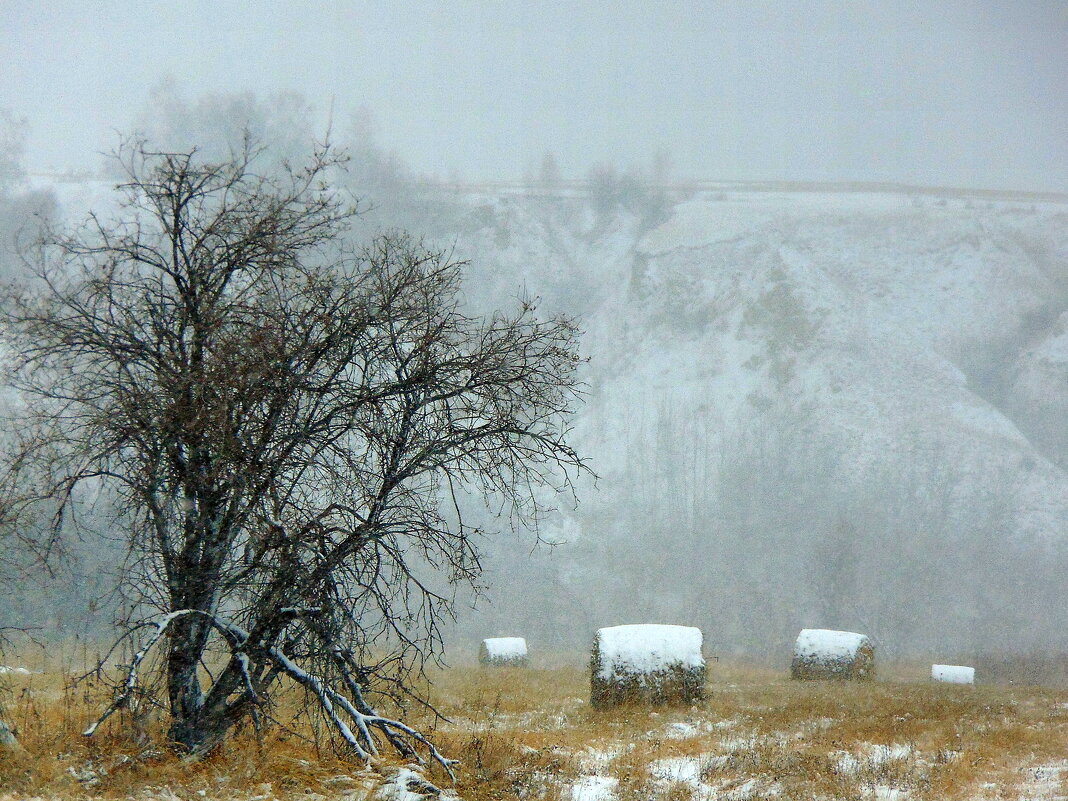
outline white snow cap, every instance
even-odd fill
[[[931,670],[931,678],[935,681],[959,684],[974,684],[975,668],[967,666],[933,664]]]
[[[525,639],[521,637],[501,637],[497,638],[488,638],[481,641],[488,658],[514,658],[527,656],[527,645]]]
[[[862,634],[842,631],[819,629],[802,629],[798,636],[794,650],[795,656],[802,658],[838,659],[854,657],[862,646],[869,642],[868,637]]]
[[[702,668],[705,663],[702,653],[703,636],[699,628],[686,626],[655,624],[632,624],[599,629],[596,634],[596,649],[600,658],[600,677],[609,678],[618,672],[649,673],[677,666],[688,668]]]

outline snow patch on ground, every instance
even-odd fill
[[[704,801],[724,797],[718,793],[717,788],[705,782],[704,778],[709,770],[708,760],[716,757],[701,756],[699,757],[676,757],[657,760],[649,764],[649,773],[656,780],[665,784],[683,784],[689,787],[694,801]]]
[[[913,746],[902,744],[896,744],[892,745],[874,745],[869,748],[867,757],[869,764],[877,766],[882,765],[892,760],[911,758],[914,754]]]
[[[371,801],[429,801],[436,799],[443,801],[461,801],[453,790],[442,790],[429,781],[414,767],[408,766],[400,768],[379,785],[371,797]]]
[[[685,740],[700,737],[714,732],[727,730],[737,727],[741,721],[732,719],[717,721],[675,721],[667,724],[663,727],[648,732],[646,736],[651,739],[670,740]]]
[[[736,754],[740,752],[754,749],[760,742],[758,738],[754,737],[748,737],[744,738],[730,738],[723,740],[720,744],[721,749],[730,754]]]
[[[595,775],[582,777],[571,787],[571,801],[613,801],[618,782],[615,778]]]
[[[1020,789],[1020,801],[1068,801],[1068,796],[1062,793],[1063,784],[1068,778],[1068,760],[1058,763],[1027,768],[1024,772],[1025,776]]]
[[[707,730],[703,727],[700,727],[688,722],[680,721],[668,725],[663,731],[658,734],[665,739],[690,739],[699,736]]]
[[[855,775],[863,771],[881,767],[894,760],[903,760],[912,758],[914,754],[913,746],[902,744],[885,745],[865,744],[859,756],[849,752],[835,752],[838,770],[843,774]]]
[[[589,775],[581,776],[570,788],[570,801],[613,801],[616,797],[615,791],[618,786],[617,778],[604,775],[612,761],[624,752],[623,747],[603,750],[590,747],[577,755],[577,762]]]
[[[583,769],[592,774],[597,774],[606,771],[610,763],[625,751],[621,748],[616,748],[604,750],[588,748],[578,755],[578,760]]]

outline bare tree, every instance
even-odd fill
[[[251,150],[222,163],[203,163],[192,153],[156,153],[136,145],[120,156],[128,175],[118,222],[91,219],[89,227],[42,250],[36,283],[8,293],[4,334],[15,363],[11,380],[27,400],[3,509],[9,525],[48,515],[54,536],[78,509],[79,492],[107,498],[130,547],[124,579],[139,612],[129,623],[140,644],[107,716],[144,692],[142,666],[152,647],[162,648],[171,739],[195,755],[211,751],[239,721],[262,714],[285,676],[301,685],[356,755],[369,756],[384,737],[406,755],[422,745],[447,768],[447,762],[418,732],[375,713],[374,696],[409,692],[408,670],[438,650],[440,617],[451,613],[455,585],[474,585],[480,571],[477,534],[460,510],[471,497],[493,498],[523,520],[537,515],[548,489],[565,489],[582,462],[565,441],[576,393],[577,329],[567,318],[541,320],[530,303],[483,320],[464,315],[458,294],[463,266],[396,233],[357,251],[344,245],[351,211],[324,181],[334,159],[325,147],[304,167],[272,178],[256,174]]]
[[[8,109],[0,108],[0,194],[6,193],[10,188],[24,177],[25,173],[22,159],[25,149],[27,124],[25,120],[18,118]]]

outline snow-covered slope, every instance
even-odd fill
[[[736,192],[699,196],[669,208],[664,220],[649,229],[627,213],[599,217],[571,200],[492,198],[473,210],[459,247],[474,258],[471,293],[477,302],[498,302],[507,287],[520,284],[552,307],[581,315],[587,330],[590,395],[578,422],[578,440],[601,479],[583,492],[582,505],[549,525],[549,537],[567,542],[531,571],[531,581],[555,581],[568,601],[560,625],[579,609],[594,626],[627,617],[688,612],[693,623],[739,647],[782,642],[801,625],[861,627],[902,650],[947,641],[957,648],[1043,642],[1053,626],[1043,593],[1063,555],[1068,521],[1068,433],[1058,431],[1068,405],[1068,204],[897,194]],[[488,612],[512,619],[531,613],[500,606]]]

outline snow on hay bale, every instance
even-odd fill
[[[831,679],[866,680],[875,677],[874,647],[866,635],[850,632],[819,629],[803,629],[796,640],[791,668],[791,674],[794,679]]]
[[[639,624],[602,628],[595,634],[591,665],[591,706],[604,707],[639,701],[657,704],[679,703],[689,704],[703,699],[707,665],[702,655],[702,634],[699,628],[677,625]]]
[[[526,640],[520,637],[500,637],[483,639],[480,648],[479,663],[485,666],[504,667],[526,667],[528,663],[528,654]]]
[[[959,684],[974,684],[975,669],[969,666],[949,665],[933,664],[931,670],[931,677],[933,681]]]

